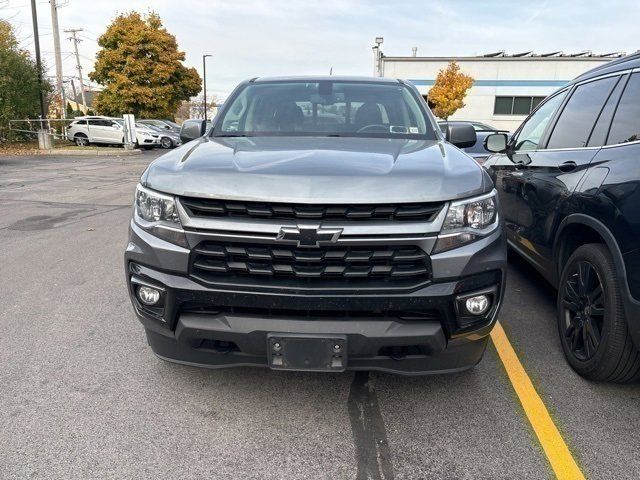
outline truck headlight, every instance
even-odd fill
[[[134,219],[137,225],[152,234],[166,241],[188,248],[186,237],[179,218],[174,198],[168,195],[162,194],[146,188],[139,184],[136,189],[134,209]]]
[[[488,194],[479,197],[451,202],[444,223],[433,253],[438,253],[468,244],[494,231],[499,226],[496,191],[494,190]]]

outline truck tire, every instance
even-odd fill
[[[564,266],[558,287],[557,320],[559,334],[563,350],[570,366],[583,377],[591,380],[624,383],[637,381],[640,377],[640,354],[634,345],[628,329],[621,293],[622,289],[611,254],[604,244],[587,244],[576,249]]]

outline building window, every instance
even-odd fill
[[[530,114],[541,102],[546,97],[540,96],[495,96],[494,115],[516,115],[525,116]]]

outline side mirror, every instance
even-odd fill
[[[185,120],[182,126],[180,132],[180,138],[183,144],[202,136],[206,133],[207,124],[204,120],[195,119]]]
[[[503,133],[497,133],[486,136],[484,143],[485,150],[495,153],[502,153],[506,151],[508,142],[508,135]]]
[[[477,137],[474,127],[469,123],[459,123],[453,124],[449,123],[446,127],[445,137],[447,141],[459,148],[465,148],[472,147],[477,141]]]

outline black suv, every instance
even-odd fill
[[[509,142],[505,135],[498,134],[487,137],[486,148],[499,154],[492,156],[485,164],[499,192],[509,245],[542,273],[558,290],[557,320],[562,347],[571,366],[580,374],[588,379],[628,382],[640,379],[640,137],[640,55],[636,54],[587,72],[548,98],[528,117]]]
[[[477,137],[471,124],[449,125],[444,136],[416,88],[400,80],[328,77],[256,79],[240,84],[209,127],[202,121],[186,121],[181,132],[184,141],[196,139],[154,161],[139,179],[125,260],[128,284],[132,302],[154,352],[166,360],[211,367],[249,365],[283,369],[331,371],[373,369],[412,374],[455,371],[471,367],[481,359],[500,306],[505,283],[506,243],[494,186],[486,171],[459,149],[475,144]]]

